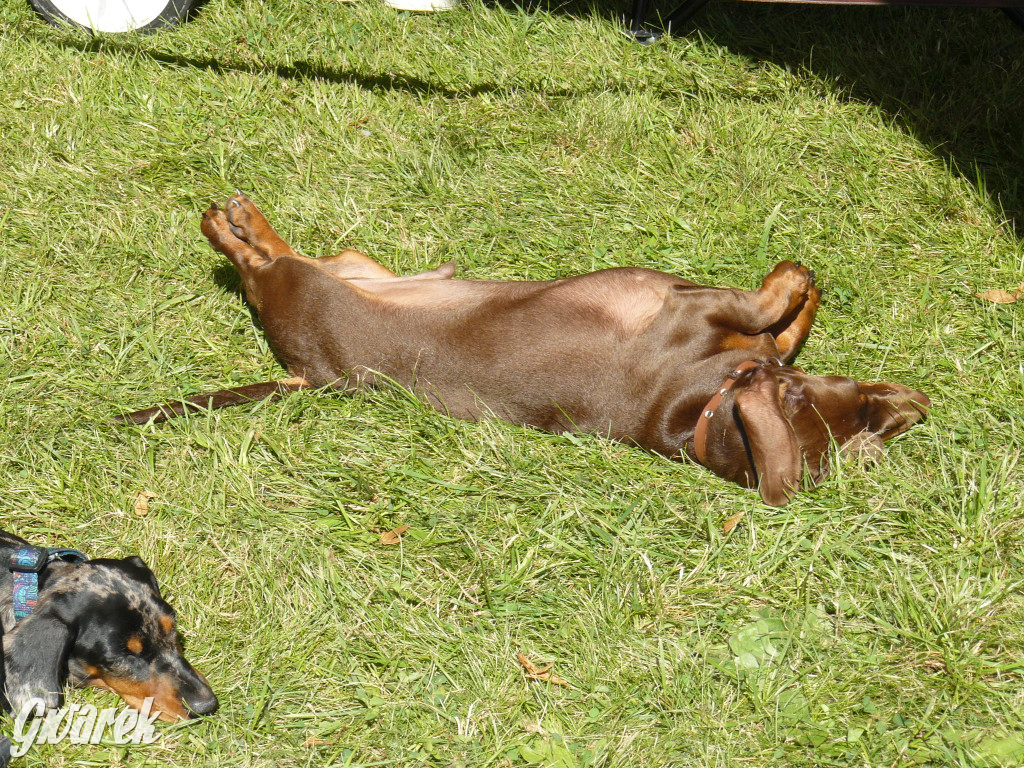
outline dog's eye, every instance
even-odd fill
[[[126,642],[125,646],[128,651],[133,654],[139,654],[143,651],[144,645],[141,638],[132,635]]]

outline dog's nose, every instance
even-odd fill
[[[211,689],[207,688],[206,690],[197,691],[183,696],[182,700],[191,717],[195,718],[197,717],[211,714],[217,710],[219,706],[218,699]]]

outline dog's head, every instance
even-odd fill
[[[754,369],[743,375],[733,388],[734,398],[733,418],[738,429],[729,431],[735,436],[722,442],[717,464],[728,470],[719,473],[748,487],[758,487],[764,502],[773,505],[786,504],[800,487],[805,470],[812,485],[818,483],[828,472],[830,448],[833,441],[847,454],[857,453],[872,458],[881,456],[883,442],[903,432],[922,418],[930,405],[929,397],[920,392],[897,384],[860,382],[841,376],[817,377],[787,365],[766,365]]]
[[[153,572],[137,556],[123,559],[99,559],[77,564],[55,563],[48,567],[46,588],[42,590],[36,610],[16,625],[3,639],[7,702],[15,714],[33,699],[41,699],[49,709],[59,707],[65,680],[79,686],[92,685],[115,692],[133,707],[140,708],[147,697],[153,697],[152,712],[160,711],[160,719],[171,721],[213,713],[219,702],[204,677],[185,659],[179,645],[174,611],[162,598]]]

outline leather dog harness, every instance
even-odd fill
[[[698,419],[694,433],[694,451],[699,463],[706,466],[706,446],[709,424],[716,411],[721,404],[724,397],[735,384],[741,374],[748,370],[759,367],[763,367],[765,363],[760,361],[748,360],[736,367],[727,377],[720,388],[704,407]]]
[[[71,562],[75,563],[86,562],[89,558],[78,550],[61,548],[50,548],[23,546],[13,551],[8,566],[13,578],[13,608],[16,623],[35,611],[38,598],[38,575],[46,566],[55,561]]]

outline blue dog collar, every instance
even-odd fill
[[[13,579],[13,608],[16,623],[35,611],[38,599],[38,575],[47,565],[55,561],[78,563],[88,561],[89,558],[78,550],[61,548],[47,548],[26,546],[15,550],[11,556],[9,566]]]

